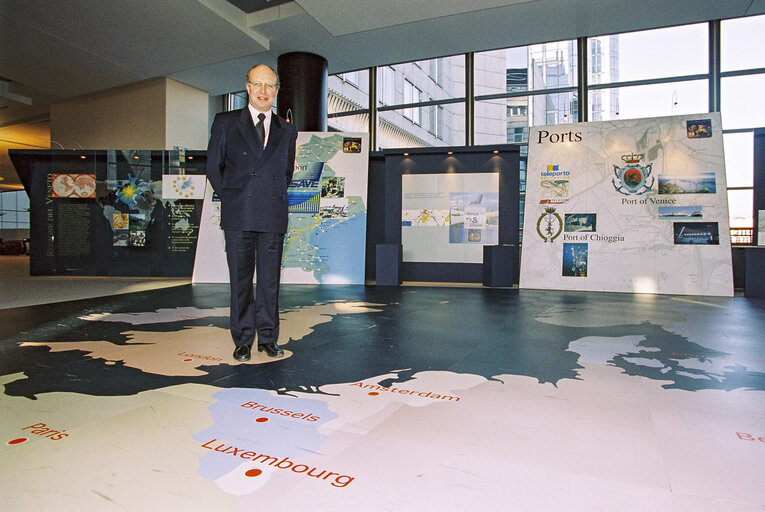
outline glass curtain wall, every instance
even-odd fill
[[[765,126],[765,103],[756,99],[765,87],[765,52],[752,51],[765,45],[765,15],[727,20],[509,48],[382,66],[329,76],[329,126],[332,130],[372,132],[378,149],[429,146],[490,145],[512,143],[527,144],[530,126],[701,113],[709,112],[711,105],[719,105],[722,116],[730,210],[731,229],[753,229],[752,196],[753,166],[752,157],[754,128]],[[585,62],[587,84],[577,83],[579,64]],[[472,99],[473,122],[466,119],[468,97]],[[580,96],[587,99],[585,112],[580,112]],[[720,62],[720,69],[710,69],[710,62]],[[370,88],[371,76],[376,76],[375,87]],[[719,82],[719,98],[714,98],[716,86]]]
[[[0,192],[0,229],[29,229],[30,225],[29,208],[29,198],[25,191],[8,191],[4,192]]]

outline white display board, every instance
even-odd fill
[[[288,231],[285,236],[281,282],[285,284],[364,284],[365,260],[369,146],[367,133],[311,132],[298,132],[295,171],[288,192],[290,208]],[[229,282],[223,233],[220,227],[220,203],[207,183],[193,276],[193,283],[225,283]]]
[[[530,129],[520,283],[521,288],[552,289],[695,295],[733,296],[733,286],[726,178],[723,151],[721,123],[719,113],[535,127]]]
[[[402,232],[403,262],[483,263],[483,245],[494,245],[498,244],[499,220],[498,195],[499,173],[444,173],[440,174],[402,174]]]

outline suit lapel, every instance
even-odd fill
[[[239,119],[237,122],[237,126],[242,136],[250,148],[253,150],[255,155],[259,155],[262,153],[263,149],[259,141],[259,138],[255,130],[253,121],[248,108],[245,107],[241,112]]]
[[[266,148],[262,158],[269,158],[278,146],[284,130],[281,119],[276,114],[272,114],[269,134]]]

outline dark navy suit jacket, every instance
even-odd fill
[[[280,233],[286,233],[288,220],[288,207],[287,188],[293,177],[297,131],[294,125],[273,113],[267,147],[263,148],[256,133],[249,109],[243,109],[217,114],[213,123],[207,153],[207,163],[206,174],[214,190],[221,199],[221,227],[226,230],[254,231]]]

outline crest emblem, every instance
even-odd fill
[[[625,163],[624,167],[613,166],[615,177],[612,178],[612,182],[616,190],[625,195],[639,195],[643,194],[652,188],[655,180],[651,174],[652,168],[652,163],[642,167],[639,163],[643,158],[643,154],[636,154],[632,153],[627,155],[623,155],[622,159]]]
[[[547,207],[542,215],[538,219],[536,226],[537,232],[544,241],[552,243],[561,233],[563,229],[563,223],[560,216],[553,207]],[[542,227],[543,223],[545,224],[544,228]]]

